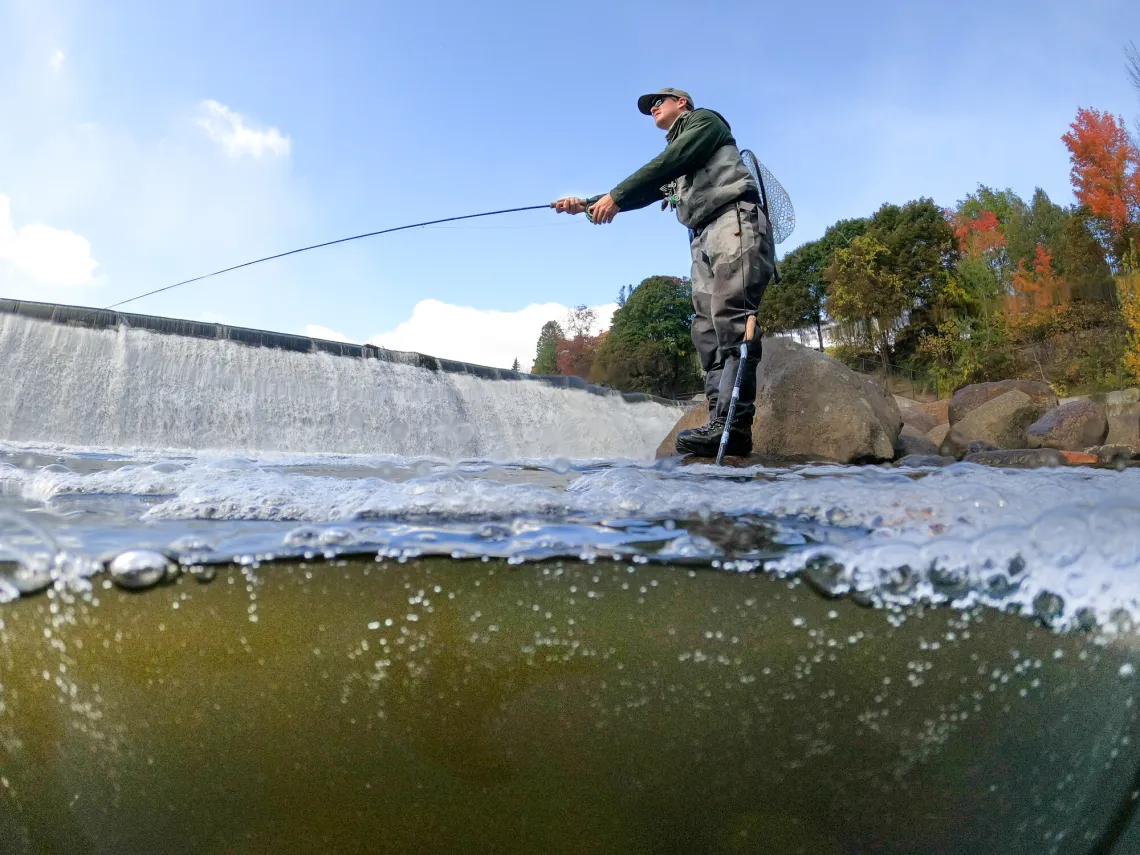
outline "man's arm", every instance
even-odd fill
[[[609,194],[621,210],[626,211],[645,207],[661,199],[661,186],[700,167],[719,147],[735,142],[728,127],[713,111],[699,110],[688,117],[685,127],[661,154],[616,186]]]

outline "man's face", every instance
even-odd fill
[[[672,96],[659,96],[655,101],[651,109],[651,113],[658,128],[667,131],[682,113],[687,105],[685,101]]]

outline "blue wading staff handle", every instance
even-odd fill
[[[725,452],[734,416],[746,363],[749,345],[755,333],[756,319],[755,315],[750,315],[747,320],[744,339],[741,346],[737,372],[731,396],[724,429],[720,442],[716,459],[716,465],[721,465]]]

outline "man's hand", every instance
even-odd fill
[[[611,195],[608,193],[602,197],[592,206],[590,211],[592,219],[595,224],[604,224],[612,222],[615,216],[620,212],[620,208],[614,201]]]
[[[581,199],[577,197],[565,197],[552,204],[556,211],[562,213],[577,214],[584,213],[587,209],[586,203]]]

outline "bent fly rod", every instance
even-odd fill
[[[404,225],[324,242],[252,260],[146,292],[97,310],[93,310],[91,314],[100,311],[109,311],[138,300],[182,286],[243,268],[292,255],[338,244],[405,230],[458,221],[535,210],[553,208],[555,203],[506,209],[458,216]]]

